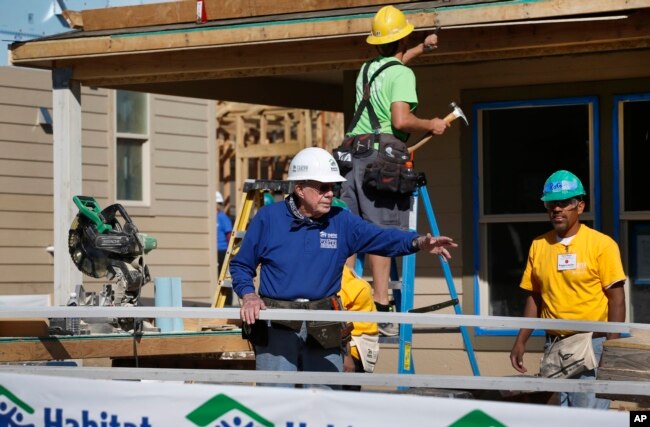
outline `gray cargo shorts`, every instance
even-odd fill
[[[346,203],[350,211],[360,216],[365,220],[377,225],[405,229],[409,229],[409,218],[413,197],[409,194],[389,193],[382,191],[378,191],[363,184],[364,173],[367,166],[372,163],[378,157],[378,151],[374,148],[370,153],[366,153],[361,157],[353,155],[352,169],[345,175],[346,181],[342,183],[341,192],[341,200]],[[382,139],[397,139],[391,135],[381,134]]]

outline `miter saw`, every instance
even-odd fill
[[[116,282],[104,284],[101,293],[86,292],[82,285],[77,285],[68,302],[68,306],[125,306],[129,307],[138,305],[142,286],[150,281],[149,270],[144,260],[144,256],[157,247],[157,240],[139,231],[122,205],[114,204],[101,211],[95,198],[84,196],[74,196],[73,200],[79,211],[72,223],[68,237],[68,249],[73,262],[82,273],[95,278],[107,278]],[[137,329],[133,319],[86,319],[81,327],[78,322],[62,319],[62,324],[53,319],[50,325],[51,333],[76,334],[99,332],[104,333]]]

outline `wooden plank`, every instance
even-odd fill
[[[365,36],[368,32],[371,13],[366,14],[343,17],[325,17],[304,22],[299,20],[269,23],[265,22],[237,26],[209,27],[202,31],[191,30],[137,35],[114,38],[103,36],[27,42],[16,47],[10,52],[13,64],[26,62],[69,58],[83,56],[101,56],[109,54],[142,52],[153,50],[163,50],[252,43],[336,37]],[[567,17],[592,13],[616,12],[650,7],[650,0],[632,0],[625,2],[612,2],[608,0],[593,0],[589,2],[568,2],[561,0],[518,3],[504,2],[489,3],[479,7],[459,8],[423,9],[412,11],[407,18],[418,28],[430,28],[437,24],[443,27],[553,17]],[[116,60],[112,68],[118,67],[125,73],[129,67],[118,66]],[[64,61],[56,66],[66,66]],[[75,71],[75,78],[82,79]]]
[[[174,24],[196,22],[196,6],[194,2],[187,1],[133,6],[117,7],[102,9],[93,9],[80,12],[84,30],[89,31]],[[290,13],[369,6],[378,6],[384,4],[397,4],[401,1],[377,0],[303,0],[297,4],[294,0],[204,0],[208,21]]]
[[[2,319],[0,322],[0,337],[44,337],[48,336],[48,329],[49,321],[46,319]]]
[[[54,360],[118,357],[149,356],[189,354],[216,353],[231,351],[250,351],[248,342],[242,339],[239,331],[234,332],[202,332],[174,334],[146,334],[136,340],[130,334],[116,335],[65,337],[51,337],[39,339],[0,339],[0,362]]]
[[[351,37],[347,39],[309,40],[270,44],[264,47],[264,54],[259,54],[259,46],[253,45],[245,46],[213,47],[206,50],[150,53],[128,58],[117,68],[115,58],[75,61],[75,77],[93,84],[109,84],[116,82],[143,83],[216,78],[306,73],[311,71],[356,69],[363,59],[374,55],[372,48],[364,43],[364,37]],[[531,25],[512,28],[443,30],[436,53],[419,57],[412,65],[437,64],[484,60],[491,60],[546,55],[555,55],[626,49],[644,48],[650,44],[649,15],[638,13],[624,20],[585,23],[547,24]],[[129,70],[130,75],[124,76],[125,68]]]
[[[293,156],[302,148],[300,143],[296,142],[292,143],[261,144],[245,147],[239,147],[237,153],[240,158],[254,158],[280,156]]]

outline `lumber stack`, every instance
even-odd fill
[[[650,335],[641,333],[635,334],[634,331],[631,337],[605,341],[603,349],[603,353],[597,377],[598,380],[641,381],[650,381]],[[641,403],[650,404],[650,396],[617,396],[602,395],[602,397]]]

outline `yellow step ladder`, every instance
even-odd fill
[[[212,304],[213,308],[224,308],[229,293],[232,288],[232,279],[229,269],[230,260],[238,251],[242,242],[254,208],[258,209],[263,206],[263,197],[264,193],[276,194],[280,193],[284,195],[289,194],[291,182],[287,181],[277,180],[254,180],[250,179],[244,181],[243,192],[237,215],[234,223],[223,264],[220,268],[219,276],[215,293]]]

